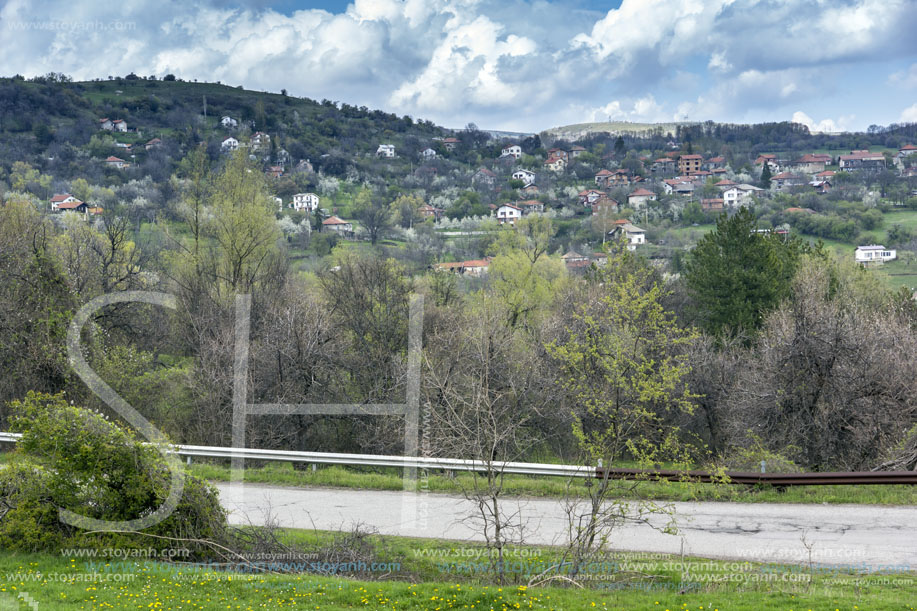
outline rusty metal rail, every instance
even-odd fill
[[[773,473],[745,472],[726,471],[727,481],[705,471],[652,470],[630,469],[606,469],[598,468],[596,472],[596,478],[604,478],[607,471],[609,479],[687,481],[699,483],[724,483],[749,485],[766,484],[778,487],[806,485],[870,485],[917,484],[917,471],[861,472]]]
[[[864,485],[917,484],[917,471],[791,473],[725,472],[729,480],[724,480],[707,471],[650,470],[615,468],[606,469],[579,465],[497,462],[489,466],[479,461],[432,457],[412,457],[330,453],[176,445],[173,450],[178,454],[187,457],[228,458],[235,456],[256,460],[379,467],[393,467],[482,472],[490,468],[501,472],[526,475],[588,478],[603,478],[607,472],[609,479],[624,480],[658,480],[739,484],[746,485],[767,484],[778,488],[801,485]],[[0,443],[16,443],[22,435],[0,432]]]

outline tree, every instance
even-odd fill
[[[733,217],[723,214],[718,218],[716,229],[703,237],[693,251],[686,267],[687,284],[695,302],[695,313],[700,323],[712,334],[754,332],[763,321],[764,315],[788,295],[799,256],[809,248],[796,238],[787,240],[774,233],[757,231],[755,214],[743,206]]]
[[[619,158],[623,157],[626,151],[626,147],[622,136],[618,136],[614,144],[614,149],[615,157]]]
[[[391,207],[395,223],[404,228],[408,228],[413,226],[415,221],[419,219],[419,210],[424,204],[423,200],[417,195],[405,195],[400,195],[392,202]]]
[[[772,175],[769,163],[766,160],[763,165],[760,181],[761,188],[766,189],[770,189],[771,185],[771,181]]]
[[[588,277],[573,301],[577,304],[572,312],[564,312],[563,332],[546,346],[558,369],[559,383],[573,420],[573,433],[586,464],[610,468],[624,460],[633,460],[646,469],[670,460],[685,465],[690,453],[672,419],[693,410],[692,396],[684,382],[690,367],[686,350],[696,337],[693,331],[680,328],[673,315],[661,306],[666,292],[650,266],[622,247],[610,250],[607,264]],[[615,526],[626,519],[638,519],[662,509],[652,503],[631,503],[615,495],[613,483],[606,470],[603,477],[587,484],[587,498],[571,501],[568,506],[571,534],[564,560],[571,562],[574,572],[607,544]]]
[[[373,195],[368,189],[364,188],[356,195],[353,211],[354,217],[359,221],[369,236],[372,245],[376,244],[382,233],[391,227],[392,215],[389,207],[383,204],[381,196]]]
[[[768,448],[811,470],[862,470],[873,467],[913,425],[917,410],[917,364],[907,356],[917,350],[917,338],[906,309],[890,298],[875,277],[856,266],[810,256],[802,259],[787,301],[767,317],[754,350],[746,356],[731,394],[726,400],[734,444],[742,446],[753,436],[760,437]]]

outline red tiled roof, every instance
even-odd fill
[[[110,156],[104,161],[109,162],[124,162],[124,160],[114,156]]]
[[[61,210],[69,209],[73,209],[84,205],[84,202],[78,200],[66,203],[62,203],[58,204],[57,208]]]
[[[634,196],[651,196],[656,195],[652,192],[642,188],[639,188],[631,193],[630,193],[629,197]]]
[[[351,224],[348,222],[343,220],[336,216],[332,216],[322,222],[323,225],[334,225]]]
[[[606,169],[604,169],[599,171],[596,175],[596,177],[603,176],[611,176],[614,174],[613,173]]]
[[[690,155],[681,155],[680,158],[681,159],[698,160],[702,160],[703,158],[701,155],[697,154],[692,154]]]
[[[53,203],[57,202],[61,202],[70,197],[74,197],[72,195],[68,193],[63,193],[65,194],[56,194],[51,198],[50,202]]]

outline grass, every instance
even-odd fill
[[[554,563],[560,554],[556,548],[515,547],[508,550],[506,585],[493,585],[493,573],[461,570],[470,567],[490,567],[484,547],[456,542],[373,536],[366,539],[360,556],[367,563],[345,578],[302,572],[295,574],[262,574],[211,570],[207,567],[161,563],[146,559],[109,562],[47,554],[19,554],[0,550],[0,605],[11,602],[23,592],[42,609],[258,609],[262,608],[345,609],[620,609],[746,611],[765,609],[841,610],[894,609],[914,611],[917,590],[914,573],[863,574],[812,567],[713,561],[699,558],[616,552],[583,569],[585,589],[529,586],[530,574]],[[282,531],[281,538],[309,555],[309,562],[323,562],[322,553],[336,533],[305,531]],[[381,563],[389,576],[372,570],[372,563]]]
[[[900,505],[917,505],[917,487],[904,485],[850,486],[796,486],[780,491],[772,487],[748,487],[741,485],[724,485],[675,482],[635,482],[619,481],[614,484],[618,489],[617,496],[624,498],[681,501],[711,501],[753,503],[806,503]],[[320,467],[315,470],[295,470],[290,463],[277,462],[258,468],[245,468],[246,482],[288,486],[308,486],[385,490],[404,490],[404,481],[400,471],[394,468],[369,470],[336,466]],[[567,481],[561,477],[539,477],[507,474],[505,481],[505,494],[513,496],[550,497],[560,498],[569,491]],[[457,494],[468,488],[473,475],[461,472],[451,477],[439,472],[431,472],[425,486],[431,492]],[[198,476],[215,481],[229,481],[230,469],[217,463],[192,463],[191,471]],[[572,492],[584,491],[584,480],[572,483]]]

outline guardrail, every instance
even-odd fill
[[[594,478],[603,478],[607,472],[608,479],[688,481],[699,483],[711,483],[716,482],[745,485],[768,484],[779,488],[798,485],[813,485],[866,484],[870,485],[917,484],[917,471],[789,473],[725,472],[729,480],[723,481],[714,474],[704,471],[654,470],[611,468],[607,469],[574,465],[510,462],[494,463],[495,468],[509,474]],[[461,459],[334,453],[181,445],[175,445],[174,452],[181,456],[192,457],[229,458],[238,457],[255,460],[360,466],[436,469],[451,471],[485,471],[489,466],[481,461]],[[0,443],[16,443],[22,435],[0,432]]]

